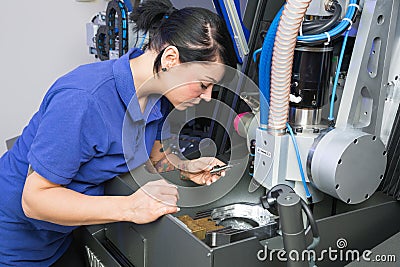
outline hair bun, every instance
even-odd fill
[[[178,10],[173,7],[172,3],[168,0],[147,0],[139,5],[132,13],[129,18],[136,24],[135,29],[137,31],[142,30],[146,32],[151,31],[158,28],[161,24],[165,16],[170,16],[173,11]]]
[[[171,6],[164,15],[165,18],[167,18],[174,12],[178,10],[179,9],[174,8],[176,7]]]

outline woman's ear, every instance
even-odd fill
[[[177,48],[177,47],[171,45],[167,47],[166,47],[161,58],[161,66],[162,68],[166,68],[167,70],[170,68],[180,64],[179,56],[179,52]]]

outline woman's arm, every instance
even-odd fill
[[[180,159],[177,155],[173,154],[170,148],[165,146],[163,146],[162,142],[158,140],[157,139],[154,143],[150,156],[150,160],[157,172],[161,173],[163,172],[175,170],[183,170],[187,169],[186,163],[187,164],[191,161],[187,160],[184,160]]]
[[[219,174],[211,174],[210,171],[213,166],[220,165],[224,165],[224,163],[216,158],[212,157],[204,157],[193,160],[182,160],[176,155],[172,153],[169,148],[165,149],[160,141],[156,140],[154,144],[150,155],[150,159],[155,168],[156,171],[160,173],[164,172],[178,169],[180,172],[181,179],[186,180],[190,180],[198,184],[203,184],[210,185],[218,180],[221,176],[225,176],[225,171],[223,171]]]
[[[74,191],[57,184],[53,183],[41,176],[37,172],[33,172],[27,177],[22,196],[22,206],[26,216],[32,218],[51,222],[57,224],[71,226],[97,224],[121,221],[128,221],[140,224],[151,222],[165,214],[178,212],[178,208],[176,204],[178,198],[178,194],[176,186],[170,184],[163,180],[154,181],[146,184],[130,196],[88,196]]]

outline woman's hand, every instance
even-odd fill
[[[163,215],[178,212],[179,210],[176,204],[178,199],[178,195],[177,186],[170,184],[164,180],[158,180],[147,183],[134,193],[132,195],[128,196],[127,207],[128,220],[138,224],[148,223],[154,221]]]
[[[210,185],[216,181],[222,176],[225,176],[225,171],[221,171],[220,173],[211,174],[210,172],[214,166],[219,165],[225,165],[225,163],[213,157],[203,157],[198,159],[187,161],[184,166],[181,170],[181,179],[188,179],[198,184],[202,185],[207,184],[205,185]]]
[[[82,194],[50,181],[33,171],[27,178],[24,187],[21,200],[23,210],[26,216],[31,218],[68,226],[99,224],[121,221],[135,222],[139,224],[151,222],[165,214],[178,212],[179,210],[176,204],[178,199],[178,195],[177,186],[168,183],[165,179],[149,182],[147,183],[134,193],[128,196],[91,196]]]

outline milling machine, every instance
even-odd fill
[[[325,250],[333,248],[345,254],[356,249],[360,253],[373,248],[400,230],[400,196],[397,141],[400,134],[400,117],[397,113],[400,93],[400,37],[399,0],[332,0],[244,1],[214,0],[209,7],[224,17],[231,31],[240,64],[233,80],[216,86],[212,102],[172,116],[183,121],[178,125],[174,147],[182,152],[179,134],[185,126],[199,118],[208,118],[202,125],[206,130],[198,145],[200,155],[214,155],[232,165],[226,176],[210,186],[196,186],[187,181],[180,180],[177,172],[164,173],[163,177],[179,186],[180,198],[177,205],[182,208],[177,214],[164,216],[155,222],[145,225],[122,222],[104,225],[88,226],[82,229],[85,248],[91,266],[172,266],[176,267],[275,266],[342,266],[357,259],[348,257],[317,257]],[[92,53],[104,60],[122,55],[125,49],[122,43],[142,47],[146,42],[146,33],[120,38],[113,33],[123,34],[124,30],[112,31],[129,13],[122,1],[111,1],[101,23],[101,14],[96,21],[105,27],[97,27],[93,21],[87,28]],[[108,182],[105,190],[107,195],[129,195],[150,179],[160,179],[142,166]],[[313,257],[301,260],[288,258],[282,260],[276,251],[304,251],[315,251]],[[339,241],[346,241],[346,246],[339,245]]]

